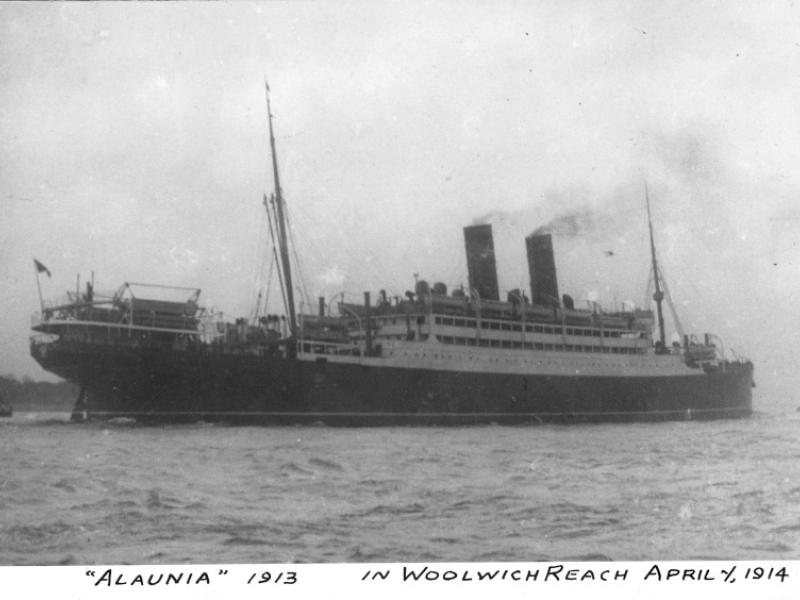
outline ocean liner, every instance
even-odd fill
[[[284,202],[281,190],[267,87],[269,133],[275,191],[265,205],[272,229],[285,313],[229,322],[199,305],[200,290],[125,283],[113,294],[100,297],[88,283],[85,293],[71,292],[65,301],[47,304],[33,318],[30,353],[43,368],[77,384],[80,390],[73,419],[129,417],[146,422],[221,421],[248,424],[300,424],[359,425],[521,423],[682,420],[745,417],[752,412],[753,364],[747,360],[728,360],[717,336],[682,335],[681,340],[667,344],[662,306],[666,296],[657,260],[647,197],[655,312],[623,305],[623,310],[603,312],[597,304],[578,309],[570,295],[559,296],[551,234],[531,235],[525,239],[531,291],[512,290],[500,299],[491,224],[464,227],[469,286],[448,291],[446,285],[419,280],[404,297],[364,294],[364,303],[328,303],[322,297],[312,314],[296,314]],[[45,267],[36,260],[37,273]]]

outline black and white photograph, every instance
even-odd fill
[[[407,564],[571,563],[602,567],[651,561],[758,561],[778,569],[800,558],[800,408],[797,335],[800,319],[800,7],[792,2],[506,1],[444,2],[9,2],[0,4],[0,558],[1,566]]]

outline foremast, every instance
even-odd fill
[[[267,80],[265,80],[271,154],[274,185],[274,201],[276,210],[279,247],[281,262],[281,269],[285,283],[284,287],[285,291],[287,308],[289,315],[289,326],[290,334],[293,344],[297,338],[297,319],[295,309],[290,261],[289,256],[287,228],[284,201],[280,184],[275,143],[269,94],[270,90]]]
[[[645,192],[651,252],[652,267],[655,291],[653,297],[656,303],[659,334],[659,342],[657,348],[658,352],[666,352],[665,329],[662,304],[664,296],[661,286],[655,248],[654,237],[650,206],[648,188],[645,182]]]

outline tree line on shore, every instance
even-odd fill
[[[13,376],[0,376],[0,400],[9,405],[16,411],[71,411],[78,394],[78,388],[74,385],[65,381],[55,382],[35,381],[29,377],[17,378]]]

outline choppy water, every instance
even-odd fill
[[[800,413],[786,412],[733,421],[571,426],[337,429],[324,427],[266,428],[206,425],[147,427],[130,424],[70,424],[64,415],[20,414],[0,422],[0,564],[185,563],[562,560],[610,560],[764,558],[800,558]]]

